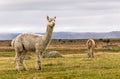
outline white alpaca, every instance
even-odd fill
[[[94,56],[94,49],[96,46],[95,41],[92,39],[88,39],[86,43],[88,50],[88,57],[93,58]]]
[[[49,18],[47,15],[47,20],[48,22],[46,31],[45,35],[36,34],[28,33],[24,33],[19,35],[14,39],[13,39],[11,43],[14,48],[16,53],[15,60],[16,66],[16,70],[19,71],[19,65],[22,65],[25,70],[28,70],[26,66],[23,61],[26,55],[27,51],[32,50],[36,52],[36,68],[37,70],[41,70],[41,56],[44,51],[50,42],[51,40],[53,29],[55,25],[55,21],[56,17],[52,18]]]

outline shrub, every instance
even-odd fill
[[[49,51],[51,52],[46,52],[42,54],[42,57],[45,58],[53,58],[62,57],[62,55],[57,51]]]

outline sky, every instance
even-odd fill
[[[15,32],[19,33],[26,32],[38,32],[43,33],[46,31],[47,21],[46,16],[52,17],[56,16],[56,24],[54,28],[54,32],[105,32],[116,31],[120,31],[120,0],[0,0],[0,33],[15,33]]]

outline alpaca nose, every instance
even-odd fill
[[[55,22],[53,21],[52,20],[51,24],[55,25]]]
[[[53,24],[52,22],[53,26],[55,25],[54,21]]]

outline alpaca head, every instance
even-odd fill
[[[52,18],[51,18],[48,16],[47,15],[48,26],[52,28],[55,26],[55,21],[56,17]]]

